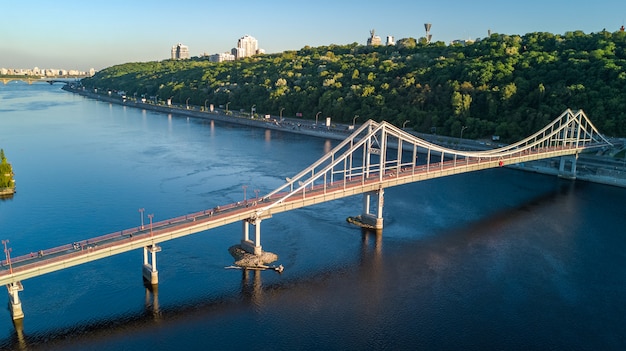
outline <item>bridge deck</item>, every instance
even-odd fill
[[[12,258],[9,263],[5,260],[1,261],[0,284],[7,284],[38,276],[103,258],[204,231],[254,217],[261,213],[260,219],[270,218],[274,214],[383,188],[440,177],[535,160],[574,154],[581,150],[574,147],[556,147],[521,151],[517,154],[499,159],[482,160],[478,158],[470,158],[433,163],[411,167],[399,167],[385,170],[382,176],[379,172],[349,177],[329,183],[320,184],[302,190],[285,199],[286,193],[277,193],[270,196],[226,205],[147,225],[142,228],[136,227],[66,245]],[[266,211],[262,211],[266,207],[270,208]]]

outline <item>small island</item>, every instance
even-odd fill
[[[15,183],[14,176],[11,164],[7,160],[4,153],[4,149],[0,149],[0,197],[5,197],[12,196],[15,192]]]

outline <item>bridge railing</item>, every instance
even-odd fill
[[[142,229],[139,227],[135,227],[127,229],[84,240],[77,241],[73,243],[46,249],[43,249],[36,252],[30,252],[30,253],[10,258],[10,263],[17,263],[32,259],[33,258],[65,252],[78,249],[82,247],[86,247],[126,235],[139,232]],[[6,258],[0,262],[1,266],[5,266],[9,263]]]

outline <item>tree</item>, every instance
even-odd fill
[[[218,105],[231,101],[231,109],[256,103],[258,111],[273,111],[280,105],[303,111],[317,111],[321,108],[337,122],[350,122],[354,114],[365,115],[366,110],[374,119],[409,120],[417,131],[429,132],[431,127],[438,127],[440,132],[459,133],[453,129],[453,122],[461,119],[468,125],[470,116],[474,118],[471,133],[477,137],[489,136],[497,126],[503,137],[527,136],[534,132],[541,121],[550,120],[567,108],[583,108],[597,126],[611,126],[610,132],[618,136],[626,136],[626,126],[622,117],[626,108],[626,34],[621,32],[586,33],[577,31],[559,35],[548,33],[530,33],[522,36],[496,34],[467,46],[453,46],[440,42],[424,45],[411,38],[399,39],[396,46],[369,47],[357,44],[314,47],[229,62],[214,63],[202,58],[179,61],[166,60],[158,62],[130,63],[109,67],[80,82],[88,89],[97,88],[101,91],[118,90],[150,96],[172,96],[178,101],[189,99],[190,104],[203,105],[206,100]]]
[[[5,188],[10,188],[14,187],[13,176],[12,166],[7,160],[4,153],[4,149],[0,149],[0,189]]]

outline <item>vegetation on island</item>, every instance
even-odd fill
[[[369,119],[384,120],[422,132],[431,132],[458,137],[481,138],[497,135],[504,141],[518,140],[542,128],[566,109],[583,109],[599,130],[610,136],[626,136],[626,32],[602,32],[586,34],[581,31],[567,32],[562,35],[540,32],[518,35],[493,34],[489,37],[466,45],[446,45],[441,42],[427,44],[423,39],[403,38],[393,46],[365,46],[357,44],[309,47],[277,54],[261,55],[230,62],[214,63],[205,58],[195,58],[188,60],[120,64],[100,71],[95,76],[83,79],[82,84],[89,88],[124,91],[129,98],[143,96],[164,100],[171,97],[173,102],[204,107],[207,103],[247,111],[254,105],[261,114],[292,116],[301,113],[304,118],[313,119],[319,111],[322,117],[330,116],[333,122],[351,123],[358,114],[358,123]]]
[[[14,192],[15,184],[14,180],[14,176],[11,164],[7,160],[4,153],[4,149],[0,149],[0,194],[11,194]]]

